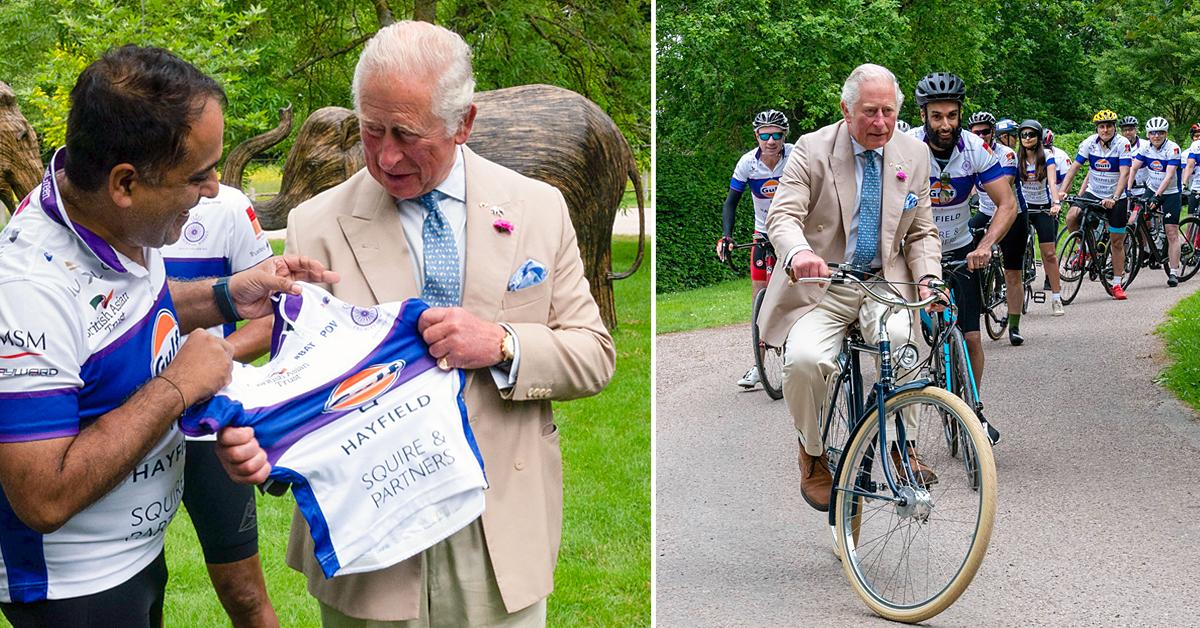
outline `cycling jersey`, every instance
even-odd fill
[[[1054,161],[1056,169],[1056,178],[1055,185],[1060,186],[1071,166],[1071,157],[1063,150],[1057,146],[1050,148],[1054,156]]]
[[[427,304],[416,299],[364,308],[350,306],[314,285],[302,284],[302,296],[277,296],[271,361],[259,368],[237,364],[231,384],[206,404],[190,409],[181,420],[182,431],[190,435],[214,431],[227,425],[252,426],[273,467],[269,477],[290,483],[300,511],[307,521],[315,544],[315,556],[327,576],[380,570],[407,558],[444,539],[483,514],[485,483],[482,460],[469,425],[462,394],[465,378],[461,371],[438,369],[416,325]]]
[[[1015,181],[1017,177],[1017,155],[1014,150],[998,142],[990,146],[1001,166],[1003,175],[1008,176]],[[979,200],[979,212],[989,216],[994,216],[996,207],[988,194],[980,186],[978,190]]]
[[[1147,178],[1150,174],[1142,167],[1135,176],[1134,189],[1130,192],[1140,192],[1147,184]],[[1131,159],[1135,156],[1146,146],[1150,144],[1149,140],[1141,137],[1136,137],[1130,144],[1130,151]]]
[[[1097,134],[1092,134],[1080,144],[1075,160],[1079,163],[1089,165],[1087,191],[1099,198],[1112,197],[1117,188],[1121,166],[1130,166],[1132,156],[1128,140],[1119,134],[1114,136],[1108,147],[1102,145]]]
[[[41,183],[23,202],[0,238],[0,442],[21,442],[71,437],[125,401],[172,360],[182,342],[160,252],[146,248],[144,268],[71,219],[60,197],[54,173],[62,168],[65,154],[61,148],[53,157]],[[134,577],[161,554],[167,525],[176,512],[183,487],[184,441],[174,424],[115,488],[68,520],[60,529],[45,535],[32,530],[16,517],[6,497],[0,491],[0,601],[25,603],[78,597],[112,589]]]
[[[968,198],[972,189],[1000,178],[1005,173],[994,152],[977,136],[964,129],[952,150],[950,158],[944,171],[936,158],[930,152],[931,168],[931,183],[930,194],[934,221],[939,230],[943,250],[957,249],[970,245],[973,240],[968,223],[970,216]],[[925,142],[924,125],[910,130],[910,135]]]
[[[1187,159],[1195,160],[1200,165],[1200,139],[1193,142],[1187,150],[1187,154],[1181,157],[1185,164]],[[1200,168],[1194,167],[1189,184],[1189,191],[1200,191]]]
[[[784,168],[793,148],[793,144],[785,143],[780,161],[774,168],[770,168],[760,160],[761,150],[757,148],[746,153],[740,158],[734,169],[729,188],[742,193],[749,187],[755,212],[755,231],[766,233],[766,216]]]
[[[1049,186],[1045,179],[1041,180],[1037,179],[1036,164],[1027,162],[1021,165],[1022,174],[1019,185],[1021,194],[1027,206],[1045,206],[1052,203]],[[1053,152],[1048,149],[1044,149],[1044,154],[1047,170],[1052,166],[1058,167]],[[1027,211],[1045,211],[1047,210],[1031,208]]]
[[[271,247],[256,217],[250,200],[239,190],[222,184],[215,198],[202,198],[193,209],[178,241],[161,249],[168,277],[174,280],[193,280],[204,278],[228,276],[254,266],[272,255]],[[235,322],[208,328],[209,333],[225,338],[236,330]],[[204,438],[188,440],[215,440],[215,434]]]
[[[1177,143],[1165,138],[1160,148],[1155,148],[1151,142],[1143,142],[1141,148],[1135,154],[1134,158],[1140,162],[1139,170],[1135,178],[1139,178],[1143,171],[1148,172],[1144,184],[1150,192],[1156,192],[1166,176],[1166,170],[1168,166],[1176,166],[1176,172],[1163,191],[1163,195],[1179,193],[1179,179],[1182,173],[1180,166],[1181,151]]]

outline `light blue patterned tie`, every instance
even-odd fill
[[[863,269],[869,268],[877,253],[879,241],[879,226],[881,210],[881,189],[878,166],[876,162],[877,154],[874,150],[867,150],[862,154],[866,157],[858,213],[858,223],[856,248],[852,263],[856,267]]]
[[[461,290],[459,256],[452,229],[438,206],[436,191],[432,191],[421,196],[418,200],[426,210],[422,236],[423,240],[424,282],[421,294],[421,298],[433,307],[454,307],[460,304]]]

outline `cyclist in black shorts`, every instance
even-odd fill
[[[1019,330],[1023,291],[1022,286],[1023,257],[1028,230],[1028,224],[1023,205],[1018,195],[1018,212],[1011,226],[999,242],[1003,254],[1004,274],[1007,288],[1008,318],[1008,331],[1010,343],[1016,347],[1024,343]],[[1000,126],[989,112],[978,112],[969,117],[968,124],[970,131],[980,137],[997,158],[1003,174],[1000,179],[1011,191],[1017,174],[1017,157],[1015,152],[1005,144],[994,141],[993,124],[998,131]],[[996,211],[996,204],[985,189],[979,189],[979,211],[970,220],[970,229],[984,229],[990,224]]]
[[[1018,179],[1019,183],[1018,192],[1025,206],[1030,228],[1036,231],[1045,274],[1052,293],[1051,306],[1053,317],[1065,314],[1061,296],[1060,278],[1055,249],[1056,244],[1057,218],[1061,208],[1057,185],[1057,169],[1059,165],[1052,150],[1043,145],[1044,131],[1038,121],[1029,119],[1019,124]]]

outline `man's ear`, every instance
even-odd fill
[[[455,144],[465,144],[473,128],[473,123],[477,113],[477,107],[473,102],[463,118],[463,120],[454,136]]]
[[[107,180],[108,192],[114,204],[123,209],[129,208],[133,203],[133,197],[134,189],[143,182],[137,170],[131,163],[120,163],[111,169]]]

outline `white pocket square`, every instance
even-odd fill
[[[545,279],[546,273],[546,269],[544,265],[537,261],[532,259],[527,259],[517,270],[508,281],[507,290],[512,291],[521,290],[539,284]]]
[[[903,204],[903,211],[908,211],[916,207],[918,203],[918,197],[913,192],[909,192],[906,197]]]

